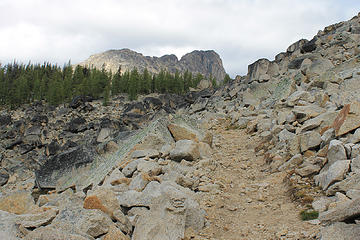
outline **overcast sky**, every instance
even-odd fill
[[[260,58],[273,59],[276,54],[285,50],[292,43],[302,38],[310,39],[321,29],[331,24],[350,19],[360,11],[360,0],[354,0],[167,0],[0,0],[0,63],[6,63],[15,60],[26,63],[30,61],[37,63],[47,61],[61,65],[70,60],[73,64],[84,60],[92,54],[112,49],[128,48],[150,56],[159,56],[173,53],[180,57],[184,54],[193,50],[205,50],[212,49],[221,55],[225,69],[233,77],[238,74],[246,75],[248,65]]]

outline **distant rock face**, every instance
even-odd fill
[[[173,73],[177,71],[183,72],[187,70],[193,73],[200,73],[208,77],[212,76],[216,78],[218,82],[222,82],[226,74],[220,57],[214,50],[202,51],[197,50],[186,54],[179,60],[174,54],[157,57],[144,56],[140,53],[138,53],[129,49],[123,49],[119,50],[111,50],[101,53],[93,55],[79,65],[92,66],[98,68],[102,68],[104,65],[106,70],[111,70],[112,72],[116,72],[120,66],[122,72],[136,68],[141,72],[146,68],[153,73],[159,73],[163,68]]]

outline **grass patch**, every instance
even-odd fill
[[[313,210],[302,210],[300,214],[301,220],[305,221],[317,219],[319,215],[319,213],[317,211]]]
[[[229,124],[231,125],[226,126],[225,130],[227,131],[232,130],[237,130],[242,128],[238,125],[234,124],[233,125]]]

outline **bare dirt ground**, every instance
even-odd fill
[[[213,133],[215,137],[214,144],[214,151],[212,157],[217,163],[216,169],[210,173],[209,177],[214,183],[218,183],[222,186],[221,191],[208,193],[200,200],[200,204],[207,211],[209,224],[203,231],[190,239],[225,239],[229,240],[240,239],[315,239],[319,227],[303,221],[300,219],[299,214],[303,208],[300,204],[291,200],[288,190],[288,185],[283,181],[287,174],[282,172],[272,173],[266,171],[266,166],[263,155],[256,155],[254,148],[259,144],[260,140],[258,137],[249,135],[243,130],[238,129],[232,130],[227,130],[223,123],[213,127]]]

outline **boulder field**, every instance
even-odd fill
[[[349,20],[326,27],[309,41],[304,39],[290,45],[286,51],[275,56],[275,60],[261,59],[250,65],[246,76],[241,76],[215,90],[207,89],[182,96],[153,94],[132,102],[125,101],[126,95],[113,98],[109,106],[102,106],[100,102],[82,97],[75,98],[72,103],[51,108],[40,101],[14,110],[2,110],[0,116],[0,162],[0,239],[174,239],[357,239],[360,232],[360,98],[360,14]],[[299,217],[316,212],[315,219],[302,221]]]

